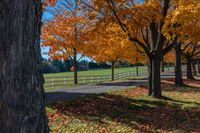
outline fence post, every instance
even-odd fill
[[[138,65],[136,65],[136,76],[139,76]]]

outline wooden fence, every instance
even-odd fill
[[[73,76],[70,76],[66,77],[45,77],[45,83],[44,85],[45,89],[49,89],[64,88],[75,85],[74,84],[74,80]],[[111,75],[95,75],[93,76],[78,76],[78,85],[93,84],[97,84],[113,80]],[[147,76],[148,72],[147,70],[142,70],[144,71],[132,71],[120,73],[115,74],[114,77],[115,80],[119,80],[126,79],[142,77]],[[165,71],[173,71],[174,69],[174,67],[172,66],[168,67],[165,67]]]

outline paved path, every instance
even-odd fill
[[[75,98],[79,96],[83,96],[96,93],[96,94],[101,93],[102,93],[113,90],[124,89],[141,85],[146,85],[147,83],[147,78],[141,78],[139,79],[134,79],[117,81],[111,82],[103,83],[96,85],[80,85],[74,86],[67,88],[58,89],[52,90],[47,90],[46,93],[46,99],[47,103],[55,102],[56,101],[70,99]],[[173,77],[173,73],[172,73],[169,72],[162,75],[162,78],[171,78]]]
[[[103,83],[95,85],[82,85],[74,86],[67,88],[58,89],[46,91],[46,99],[47,103],[48,103],[61,100],[76,98],[78,96],[83,96],[96,93],[96,94],[105,92],[113,90],[123,89],[137,86],[147,84],[147,80],[145,79],[139,79],[135,80],[128,80],[118,81]]]

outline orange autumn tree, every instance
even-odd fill
[[[179,37],[178,38],[175,45],[175,83],[179,85],[182,85],[183,83],[182,77],[181,62],[181,55],[183,55],[183,50],[180,49],[185,49],[185,42],[188,42],[188,40],[195,42],[198,42],[200,39],[200,17],[199,13],[200,9],[200,1],[198,0],[193,1],[189,0],[187,1],[177,1],[182,4],[179,4],[179,7],[176,12],[174,12],[170,15],[169,15],[167,19],[166,18],[167,23],[171,24],[171,26],[166,24],[163,30],[168,38],[169,37],[170,37],[172,33],[177,35]],[[193,47],[192,45],[188,45],[189,47]]]
[[[174,50],[172,50],[164,56],[164,61],[170,63],[174,63]]]
[[[103,21],[103,19],[109,19],[110,21],[114,21],[121,26],[121,28],[127,35],[132,43],[136,43],[137,46],[142,48],[146,54],[149,60],[149,95],[158,98],[162,97],[161,90],[160,67],[161,60],[165,54],[167,54],[174,46],[174,42],[178,36],[176,34],[170,33],[170,37],[165,34],[167,31],[164,30],[165,27],[172,27],[176,30],[178,27],[171,21],[167,21],[173,19],[176,14],[181,12],[183,14],[190,10],[190,6],[192,6],[198,10],[197,8],[199,5],[199,0],[196,1],[192,0],[147,0],[143,1],[131,0],[95,0],[92,2],[86,2],[86,5],[90,5],[90,7],[94,8],[94,12],[99,12],[97,16],[98,18],[101,17]],[[180,19],[181,23],[185,19]],[[192,5],[198,6],[196,7]]]
[[[57,2],[55,12],[56,13],[55,17],[51,20],[45,23],[44,24],[42,30],[42,46],[48,46],[50,49],[48,53],[51,58],[58,59],[69,59],[67,58],[73,59],[74,81],[75,85],[76,84],[78,83],[77,76],[77,54],[83,54],[88,42],[88,40],[87,31],[89,22],[83,11],[83,9],[81,3],[75,0],[74,1],[66,0],[61,0]]]
[[[109,62],[111,63],[112,73],[112,80],[114,80],[114,67],[116,62],[119,61],[127,61],[133,63],[135,63],[135,57],[141,58],[141,54],[136,53],[136,49],[130,42],[127,38],[125,33],[122,31],[121,30],[120,26],[115,23],[101,23],[98,27],[94,28],[95,29],[91,31],[93,42],[91,46],[93,50],[89,52],[88,56],[89,56],[98,62]]]
[[[50,6],[55,6],[55,5],[57,1],[58,0],[41,0],[42,7],[43,11],[49,7]]]
[[[200,60],[200,42],[194,42],[190,40],[189,40],[187,41],[186,41],[182,43],[182,47],[181,49],[182,55],[185,61],[186,61],[187,69],[187,79],[194,79],[192,71],[192,69],[193,67],[194,75],[196,74],[195,64],[196,60],[197,62],[199,58]]]

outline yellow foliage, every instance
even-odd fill
[[[91,48],[94,50],[89,53],[86,54],[95,60],[99,62],[107,61],[108,62],[117,61],[119,60],[124,61],[128,61],[134,63],[135,63],[135,57],[137,57],[142,60],[144,60],[144,56],[138,52],[137,52],[136,48],[128,39],[126,35],[127,34],[123,32],[118,24],[114,23],[110,23],[108,24],[102,23],[102,24],[97,27],[99,28],[95,28],[95,31],[91,31],[91,35],[93,42],[91,46]]]

